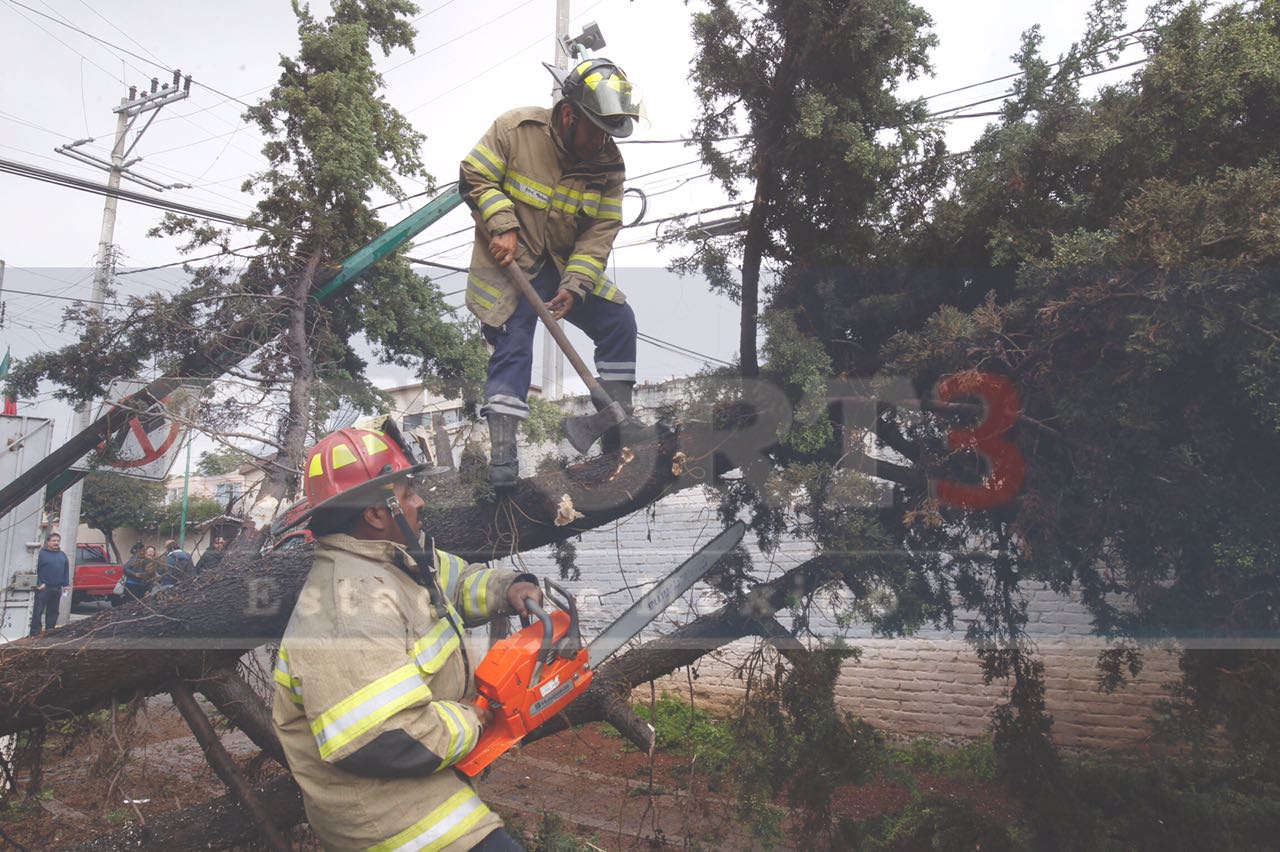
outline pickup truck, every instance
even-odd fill
[[[91,601],[108,600],[114,607],[124,601],[124,575],[122,565],[113,561],[105,544],[78,543],[72,603],[73,607]]]

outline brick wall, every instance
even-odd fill
[[[815,630],[830,636],[841,635],[864,650],[860,661],[846,662],[836,688],[840,704],[881,728],[894,732],[972,738],[985,734],[991,709],[1002,696],[1003,685],[984,686],[973,650],[964,642],[962,613],[957,615],[958,632],[928,630],[907,639],[876,638],[865,624],[840,629],[834,620],[839,603],[821,602],[814,617]],[[1047,705],[1055,719],[1054,734],[1061,745],[1094,748],[1120,748],[1137,744],[1150,734],[1146,719],[1151,702],[1163,694],[1163,685],[1177,674],[1176,660],[1166,652],[1150,650],[1142,677],[1122,691],[1110,695],[1099,692],[1094,662],[1102,643],[1091,635],[1089,616],[1077,596],[1060,596],[1045,588],[1027,586],[1029,633],[1038,644],[1046,667]],[[721,529],[701,490],[691,489],[674,495],[611,526],[591,531],[575,541],[580,579],[564,583],[578,598],[587,639],[629,606],[632,600]],[[700,662],[694,691],[698,699],[729,705],[740,693],[743,682],[732,677],[732,666],[751,645],[741,641]],[[664,613],[654,633],[664,633],[700,614],[715,610],[722,604],[715,593],[700,585]],[[758,576],[776,575],[807,559],[812,551],[797,542],[768,557],[751,548]],[[523,554],[525,570],[553,577],[559,575],[548,548]],[[662,683],[663,688],[687,693],[687,674],[682,671]]]

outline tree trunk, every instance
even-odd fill
[[[773,152],[790,123],[790,112],[785,108],[792,98],[796,53],[787,37],[774,78],[767,111],[768,122],[756,148],[756,186],[744,240],[741,291],[740,358],[742,376],[754,379],[759,373],[757,342],[759,306],[759,282],[764,251],[767,240],[767,215],[769,202],[776,189],[772,160]]]
[[[316,250],[311,255],[290,294],[289,326],[284,338],[296,372],[290,385],[288,412],[280,442],[282,448],[267,468],[255,502],[260,503],[269,499],[279,502],[287,496],[301,469],[311,422],[311,407],[315,377],[315,366],[307,331],[307,312],[310,302],[310,293],[321,258],[320,250]]]

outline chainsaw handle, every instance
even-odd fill
[[[524,602],[526,607],[543,625],[543,639],[534,671],[529,684],[531,688],[538,683],[544,664],[552,649],[554,637],[554,627],[551,617],[547,612],[538,602],[531,598],[526,598]]]

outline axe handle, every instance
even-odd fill
[[[543,301],[534,289],[527,276],[514,260],[503,268],[505,274],[532,306],[545,327],[587,387],[593,399],[604,400],[606,405],[611,401],[600,386],[597,380],[575,350],[564,331],[553,317]],[[484,240],[486,252],[492,236],[478,213],[472,212],[480,237]]]

